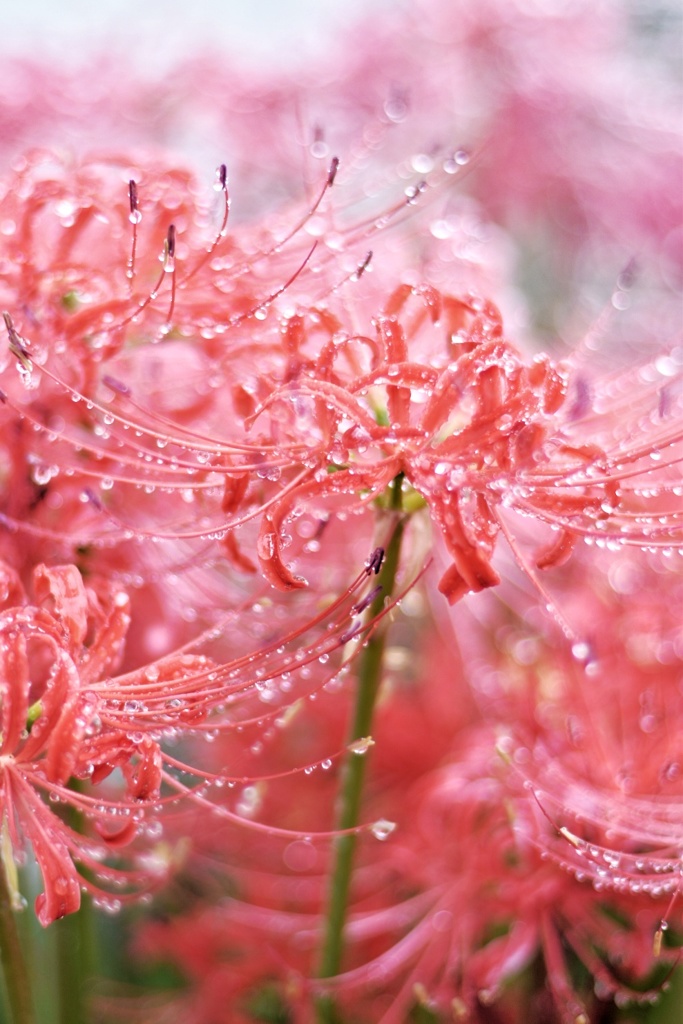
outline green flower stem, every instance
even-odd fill
[[[335,840],[333,864],[330,879],[326,924],[319,973],[320,978],[332,977],[341,971],[344,934],[357,834],[353,833],[340,836]],[[386,623],[381,623],[369,639],[360,658],[356,699],[349,744],[370,736],[375,705],[381,682],[386,636]],[[370,606],[369,619],[375,618],[383,611],[386,599],[393,594],[400,555],[405,519],[400,516],[403,475],[399,474],[392,484],[390,506],[396,516],[393,532],[386,550],[383,565],[378,581],[382,588]],[[350,752],[345,763],[340,793],[337,826],[339,830],[352,830],[358,825],[368,756]],[[317,1002],[319,1024],[334,1024],[338,1019],[331,997],[322,995]]]
[[[91,965],[93,945],[89,899],[85,897],[78,912],[71,914],[51,925],[55,935],[57,956],[59,993],[59,1024],[89,1024],[85,1002],[85,982],[92,976]]]
[[[96,973],[97,952],[91,898],[83,893],[79,910],[54,923],[51,927],[55,934],[57,959],[60,1013],[59,1024],[88,1024],[88,1015],[86,1003],[86,984]],[[84,833],[84,824],[82,812],[70,805],[66,817],[69,826],[78,833]],[[84,784],[73,778],[69,784],[71,789],[79,793],[84,790]]]
[[[30,987],[26,965],[21,946],[12,902],[12,898],[3,863],[0,857],[0,957],[4,978],[9,1024],[35,1024],[30,993]]]

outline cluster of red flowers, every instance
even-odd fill
[[[325,999],[353,1021],[464,1020],[528,1021],[587,1022],[598,1001],[652,1001],[671,979],[683,928],[682,577],[683,521],[683,351],[679,338],[653,346],[646,331],[637,364],[610,351],[605,317],[563,359],[525,352],[499,310],[516,307],[505,279],[505,246],[486,216],[511,229],[522,206],[540,219],[544,202],[589,221],[611,187],[617,195],[585,249],[604,254],[626,220],[643,253],[661,244],[664,281],[675,263],[670,169],[659,169],[670,217],[638,218],[619,174],[598,193],[596,169],[563,168],[554,134],[540,163],[514,147],[517,134],[537,148],[559,97],[578,138],[590,137],[575,71],[563,64],[524,75],[501,26],[520,39],[493,0],[475,14],[421,3],[412,76],[415,108],[428,108],[447,67],[451,88],[463,82],[462,53],[502,62],[513,84],[492,103],[480,151],[433,146],[394,161],[392,130],[408,119],[408,100],[393,88],[374,121],[360,96],[380,94],[383,72],[359,60],[331,109],[347,133],[365,116],[360,143],[332,156],[322,130],[313,131],[309,198],[296,200],[292,160],[277,168],[291,197],[271,216],[234,215],[226,165],[219,165],[213,189],[158,155],[66,156],[35,148],[16,160],[0,185],[0,300],[6,337],[0,363],[0,856],[16,907],[22,903],[17,872],[31,849],[43,880],[35,911],[44,926],[79,909],[82,891],[110,911],[158,891],[159,918],[136,936],[139,952],[176,961],[188,979],[185,993],[125,1011],[146,1021],[313,1020]],[[319,957],[336,843],[345,833],[362,837],[349,898],[343,967],[322,978]],[[382,651],[372,735],[349,735],[350,703],[369,643],[379,636]],[[371,768],[361,821],[341,829],[333,809],[345,762],[360,758]],[[509,15],[563,54],[553,18]],[[420,64],[434,49],[435,24],[452,57],[421,82]],[[384,591],[383,561],[399,529],[405,533],[392,590]],[[277,142],[285,100],[255,88]],[[626,309],[633,273],[622,272],[612,306]],[[384,144],[395,174],[383,180],[376,152]],[[505,158],[510,185],[490,181]],[[582,14],[559,21],[580,35]],[[173,81],[194,81],[190,64]],[[672,318],[662,300],[661,331]]]

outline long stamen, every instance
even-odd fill
[[[130,282],[131,292],[135,273],[136,263],[138,225],[143,217],[139,208],[138,191],[137,184],[134,179],[130,179],[129,184],[129,220],[132,226],[132,235],[131,250],[126,274]]]
[[[217,181],[214,187],[224,195],[223,217],[217,233],[208,250],[196,261],[194,265],[178,282],[180,286],[184,286],[188,281],[192,279],[213,255],[222,240],[226,235],[231,203],[228,186],[227,173],[227,168],[225,164],[221,164],[217,171]]]

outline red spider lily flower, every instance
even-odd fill
[[[169,507],[204,524],[203,497],[223,490],[233,453],[217,456],[222,472],[213,474],[213,444],[203,438],[226,421],[225,404],[215,391],[226,372],[241,379],[235,385],[235,406],[248,400],[256,338],[268,358],[280,362],[278,325],[259,326],[267,308],[305,272],[315,244],[301,238],[305,226],[317,212],[335,180],[337,161],[332,161],[314,202],[277,237],[258,227],[237,242],[226,236],[229,208],[227,172],[221,165],[217,179],[220,208],[210,242],[204,240],[208,213],[194,201],[189,175],[142,162],[133,169],[121,160],[66,164],[45,152],[30,154],[21,164],[0,199],[8,243],[0,263],[0,303],[5,309],[9,362],[19,370],[19,381],[5,377],[7,391],[1,392],[4,454],[13,485],[3,489],[2,523],[24,539],[18,548],[29,568],[38,560],[75,560],[75,547],[92,552],[130,538],[130,531],[111,530],[101,539],[102,509],[114,484],[145,494],[146,511],[137,527],[167,519]],[[137,430],[138,412],[120,418],[111,400],[130,394],[130,387],[116,379],[128,366],[130,383],[153,395],[148,417],[153,429]],[[184,431],[180,451],[156,427],[165,416]],[[170,539],[204,538],[213,531],[175,527]],[[249,565],[228,538],[224,548],[243,569]],[[336,257],[329,250],[321,262],[331,270]],[[234,479],[250,471],[248,459]],[[97,391],[95,402],[79,397]],[[332,277],[322,291],[340,283]],[[231,508],[228,488],[222,505]],[[163,346],[140,345],[165,339]],[[237,452],[252,450],[238,441]],[[262,469],[262,453],[252,471]],[[64,520],[73,524],[65,535]]]
[[[34,590],[40,605],[5,606],[0,613],[0,689],[2,716],[2,743],[0,749],[2,822],[9,845],[4,851],[4,857],[21,857],[22,837],[31,842],[46,888],[36,901],[37,916],[44,925],[79,908],[81,889],[86,889],[102,902],[110,901],[106,886],[144,889],[159,883],[162,872],[139,868],[124,871],[101,863],[122,841],[121,817],[131,815],[131,802],[102,801],[94,824],[103,842],[82,837],[58,812],[43,801],[45,795],[58,807],[88,808],[88,800],[68,785],[71,779],[93,776],[98,744],[97,695],[91,688],[120,658],[122,640],[128,624],[128,602],[126,594],[86,589],[75,566],[37,567]],[[128,763],[135,752],[140,760],[135,770],[128,766],[130,801],[150,797],[142,781],[149,776],[150,751],[140,743],[124,758]],[[92,874],[86,879],[75,862]],[[124,830],[132,838],[128,822]]]
[[[364,590],[371,587],[372,563],[359,574],[350,589],[300,625],[261,639],[256,649],[221,662],[198,649],[236,647],[244,637],[248,615],[232,616],[187,646],[136,670],[115,674],[129,620],[129,602],[123,591],[95,581],[87,586],[75,566],[37,567],[34,574],[35,604],[6,605],[0,612],[2,743],[0,750],[2,820],[15,857],[20,855],[23,836],[33,847],[46,887],[36,906],[43,925],[79,908],[81,887],[87,889],[100,901],[117,904],[162,883],[172,863],[166,852],[145,851],[146,823],[185,797],[224,820],[267,833],[288,835],[292,831],[250,822],[242,809],[212,803],[208,788],[252,780],[234,751],[235,767],[204,771],[165,748],[164,743],[192,734],[216,737],[225,731],[242,736],[247,744],[270,723],[276,729],[286,723],[288,708],[328,687],[361,647],[343,653],[351,640],[359,640],[374,624],[363,622]],[[50,806],[75,808],[92,827],[94,838],[81,835]],[[133,866],[125,870],[101,863],[131,844]],[[270,770],[275,777],[304,771],[305,763]],[[119,768],[124,784],[112,787],[107,780]],[[94,881],[81,874],[81,867],[93,874]]]
[[[221,538],[224,550],[239,569],[253,571],[251,559],[237,547],[231,531],[257,517],[262,520],[255,551],[263,573],[272,584],[286,590],[306,585],[282,560],[282,539],[287,523],[307,509],[333,503],[358,510],[380,496],[399,473],[425,499],[453,562],[439,585],[450,602],[500,581],[491,559],[499,532],[509,535],[504,512],[507,507],[559,531],[552,545],[536,556],[537,567],[546,568],[566,560],[577,537],[591,542],[672,548],[683,540],[679,496],[681,371],[674,355],[659,357],[652,385],[631,400],[639,415],[636,431],[616,420],[624,381],[587,384],[580,373],[575,375],[573,401],[567,401],[567,371],[541,356],[528,363],[503,336],[500,316],[494,305],[472,297],[455,299],[427,287],[417,290],[430,316],[416,316],[406,329],[398,317],[413,288],[398,288],[376,320],[376,338],[347,334],[336,316],[320,307],[283,323],[284,380],[270,382],[268,395],[246,419],[241,441],[222,440],[178,427],[135,402],[127,385],[105,378],[114,399],[109,406],[90,401],[94,433],[102,435],[101,421],[145,439],[134,456],[128,441],[87,445],[95,460],[89,475],[152,491],[196,490],[200,465],[207,525],[191,529],[141,527],[103,504],[89,488],[85,492],[113,529],[172,539]],[[435,355],[426,318],[446,327],[446,355]],[[271,426],[256,444],[249,436],[250,427],[267,419]],[[10,345],[27,354],[10,325]],[[155,441],[172,454],[151,456]],[[309,355],[310,335],[319,342],[317,354]],[[75,447],[78,442],[66,432],[59,440]],[[420,361],[410,359],[409,345],[415,347]],[[72,399],[84,400],[82,393],[69,388]],[[48,429],[30,415],[38,432]],[[210,498],[222,487],[221,504]]]
[[[399,474],[426,502],[452,562],[439,585],[450,602],[500,581],[492,559],[499,532],[507,533],[506,508],[534,518],[558,531],[553,544],[535,557],[540,568],[566,560],[577,537],[598,543],[669,547],[680,544],[681,365],[676,350],[622,380],[592,381],[577,367],[567,399],[569,370],[544,357],[526,360],[504,336],[501,315],[491,302],[472,296],[456,298],[429,287],[400,286],[380,306],[371,336],[353,331],[344,304],[333,293],[313,303],[302,285],[311,255],[299,241],[302,228],[319,210],[337,175],[335,160],[313,206],[279,243],[245,257],[248,241],[225,238],[229,206],[225,167],[219,168],[218,187],[223,197],[223,218],[210,246],[188,259],[196,232],[160,227],[170,204],[183,222],[192,220],[185,176],[147,171],[145,205],[135,179],[116,197],[104,167],[81,165],[67,177],[44,156],[22,168],[17,185],[23,206],[12,241],[17,254],[0,275],[0,292],[23,295],[26,326],[21,332],[8,312],[5,317],[9,348],[24,387],[8,379],[3,412],[21,434],[30,428],[29,447],[20,457],[36,463],[50,493],[34,512],[24,479],[15,492],[22,507],[4,513],[6,525],[35,537],[56,538],[48,506],[72,507],[87,540],[116,547],[131,537],[165,539],[173,545],[217,542],[238,571],[253,572],[256,561],[271,584],[288,591],[306,583],[283,559],[288,524],[308,509],[360,510],[382,494]],[[176,397],[165,397],[180,362],[192,373],[231,381],[232,416],[226,430],[224,391],[207,385],[172,384]],[[152,275],[141,249],[142,206],[155,238],[164,238],[161,270]],[[237,529],[260,519],[253,553],[237,542]],[[637,426],[620,416],[629,379],[639,380],[639,391],[628,395]],[[101,270],[86,277],[81,249],[102,253]],[[264,320],[266,307],[278,307],[284,296],[299,311]],[[152,358],[158,396],[144,400],[148,359]],[[259,284],[259,265],[282,275],[276,288]],[[143,275],[149,283],[134,300],[129,293]],[[18,218],[13,189],[3,201]],[[162,345],[136,345],[136,340],[166,339]],[[198,336],[199,350],[190,350],[184,339]],[[419,298],[422,308],[411,312],[410,295]],[[62,248],[44,244],[57,232]],[[319,266],[334,266],[328,250]],[[112,297],[112,280],[119,283],[119,297]],[[20,254],[35,247],[32,262]],[[46,328],[56,340],[47,348]],[[241,334],[249,321],[248,344]]]
[[[451,603],[468,591],[478,591],[500,581],[490,560],[499,531],[507,532],[503,511],[506,507],[550,525],[559,534],[551,546],[536,556],[537,567],[546,568],[567,559],[575,539],[669,549],[681,543],[681,364],[675,357],[660,357],[661,369],[645,368],[641,376],[659,387],[643,387],[642,397],[632,396],[635,429],[617,419],[622,391],[630,378],[589,385],[577,374],[574,401],[566,401],[568,368],[558,367],[544,356],[528,362],[503,337],[500,315],[492,304],[474,298],[454,299],[427,288],[417,290],[434,322],[445,321],[448,355],[414,363],[409,357],[409,345],[422,357],[431,350],[422,315],[405,329],[398,315],[413,288],[399,288],[376,321],[376,339],[346,336],[337,321],[317,359],[308,364],[298,357],[295,377],[282,383],[256,411],[251,421],[283,403],[295,404],[297,436],[312,436],[300,465],[309,468],[308,478],[283,489],[283,497],[267,509],[261,530],[260,562],[270,581],[285,587],[301,585],[283,566],[278,545],[283,523],[296,507],[341,495],[350,503],[364,504],[380,495],[399,472],[427,502],[453,563],[439,585]],[[304,326],[299,321],[289,335],[297,356]],[[368,372],[358,372],[363,350],[370,353]],[[342,357],[349,359],[351,373],[343,369]],[[276,420],[281,432],[286,418]]]

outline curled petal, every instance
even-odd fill
[[[390,368],[385,363],[378,367],[370,373],[358,378],[354,383],[352,391],[358,393],[376,385],[394,385],[403,389],[433,389],[438,377],[438,371],[426,365],[412,362],[392,364]]]
[[[224,486],[224,491],[221,506],[223,512],[227,514],[232,514],[238,511],[248,488],[249,482],[249,474],[245,472],[232,475],[226,475]]]
[[[29,678],[26,639],[22,633],[11,630],[6,632],[3,641],[0,645],[0,703],[2,711],[2,743],[0,747],[0,753],[5,754],[15,751],[26,726],[29,704]]]
[[[353,344],[361,344],[369,349],[373,369],[381,362],[379,347],[376,341],[365,335],[354,335],[349,337],[338,338],[334,337],[323,346],[318,357],[316,365],[324,379],[331,379],[334,363],[338,356]]]
[[[407,347],[404,331],[398,321],[391,317],[380,317],[377,322],[377,330],[379,338],[384,348],[386,361],[391,364],[405,362],[408,356]]]
[[[407,347],[404,333],[402,328],[396,320],[389,318],[380,318],[377,324],[378,333],[384,347],[387,361],[391,365],[405,362],[407,358]],[[387,396],[389,419],[391,425],[405,425],[409,422],[411,399],[411,391],[407,388],[398,387],[393,385],[387,386]]]
[[[32,835],[33,849],[44,880],[45,892],[37,896],[35,903],[36,913],[41,924],[45,927],[55,921],[79,909],[81,900],[80,889],[77,873],[70,859],[68,850],[64,844],[58,841],[51,843],[36,841],[36,836]]]
[[[0,608],[7,608],[22,605],[25,601],[25,593],[18,574],[10,566],[3,562],[0,562]]]
[[[130,844],[136,836],[138,830],[135,821],[128,821],[120,828],[112,832],[108,832],[102,823],[95,821],[95,828],[99,836],[106,842],[108,846],[114,849],[122,848]]]
[[[82,683],[90,683],[96,680],[108,669],[113,668],[119,658],[123,644],[130,622],[130,601],[126,593],[117,589],[112,593],[108,593],[102,602],[97,601],[97,614],[93,613],[91,617],[94,621],[94,636],[89,646],[82,654],[80,665]],[[91,594],[91,610],[95,601],[95,595]]]
[[[15,776],[13,780],[7,780],[12,802],[19,815],[26,834],[32,845],[37,863],[42,875],[45,891],[36,898],[35,907],[39,921],[45,927],[54,921],[78,910],[80,906],[81,892],[77,873],[66,840],[68,830],[64,823],[54,816],[24,781]]]
[[[479,559],[477,565],[468,564],[466,560],[460,560],[465,567],[465,573],[461,572],[457,564],[450,566],[439,582],[438,589],[447,599],[450,605],[455,603],[468,593],[478,591],[500,584],[500,577],[489,563],[483,559]]]
[[[262,571],[271,584],[281,590],[299,589],[308,585],[305,580],[292,574],[283,563],[280,551],[280,532],[282,524],[294,504],[301,505],[309,501],[321,501],[328,497],[343,494],[352,494],[356,504],[363,504],[380,494],[401,469],[401,462],[397,457],[385,460],[376,470],[342,470],[321,480],[308,481],[288,494],[264,516],[257,544],[257,550]],[[363,492],[367,492],[363,498],[356,497]]]
[[[564,565],[569,559],[575,545],[575,537],[567,530],[562,530],[556,540],[548,547],[536,555],[536,566],[540,569],[544,569]]]
[[[34,569],[34,587],[37,600],[42,605],[52,602],[50,610],[54,616],[65,628],[73,645],[81,645],[85,639],[87,631],[87,596],[81,575],[76,565],[66,565],[49,568],[42,563]]]
[[[479,495],[474,506],[472,523],[467,527],[463,520],[463,511],[455,501],[444,506],[439,502],[433,502],[432,509],[435,519],[440,523],[449,552],[455,562],[440,580],[439,589],[452,605],[467,592],[477,592],[498,584],[501,580],[491,563],[498,527],[484,499]]]
[[[28,761],[36,756],[46,745],[55,750],[55,766],[59,760],[60,740],[55,741],[54,732],[66,708],[70,708],[73,700],[78,692],[80,681],[77,669],[67,652],[53,644],[54,660],[46,686],[40,702],[41,708],[40,713],[23,748],[22,757]],[[63,741],[69,748],[72,741],[66,732]]]
[[[245,573],[252,574],[256,573],[256,565],[243,552],[240,547],[234,532],[229,530],[220,541],[222,550],[232,565],[237,569]]]
[[[124,769],[131,795],[134,799],[142,802],[158,798],[162,774],[162,755],[158,744],[149,737],[145,737],[138,746],[139,761],[135,767],[127,766]]]
[[[442,294],[430,285],[413,286],[408,284],[402,284],[397,287],[388,299],[383,312],[386,317],[396,316],[401,310],[410,296],[414,295],[421,298],[429,314],[431,321],[436,324],[440,319],[443,307]]]
[[[257,551],[260,565],[264,576],[273,586],[281,590],[287,591],[306,587],[307,583],[303,578],[295,576],[282,560],[279,536],[284,510],[268,513],[263,518],[257,544]]]
[[[72,775],[80,754],[84,735],[91,718],[94,708],[90,695],[79,693],[67,702],[49,737],[46,760],[46,773],[49,780],[64,785]]]
[[[285,386],[273,392],[259,407],[253,415],[247,422],[247,426],[251,426],[257,417],[278,400],[284,397],[288,399],[295,393],[309,394],[313,397],[322,399],[330,410],[341,416],[347,416],[370,434],[376,425],[375,420],[369,415],[365,409],[346,389],[329,382],[312,379],[303,379],[292,386]]]
[[[537,356],[531,366],[529,372],[529,382],[534,391],[541,391],[543,412],[547,414],[553,414],[560,408],[565,400],[567,391],[567,379],[561,368],[555,367],[546,356]]]

